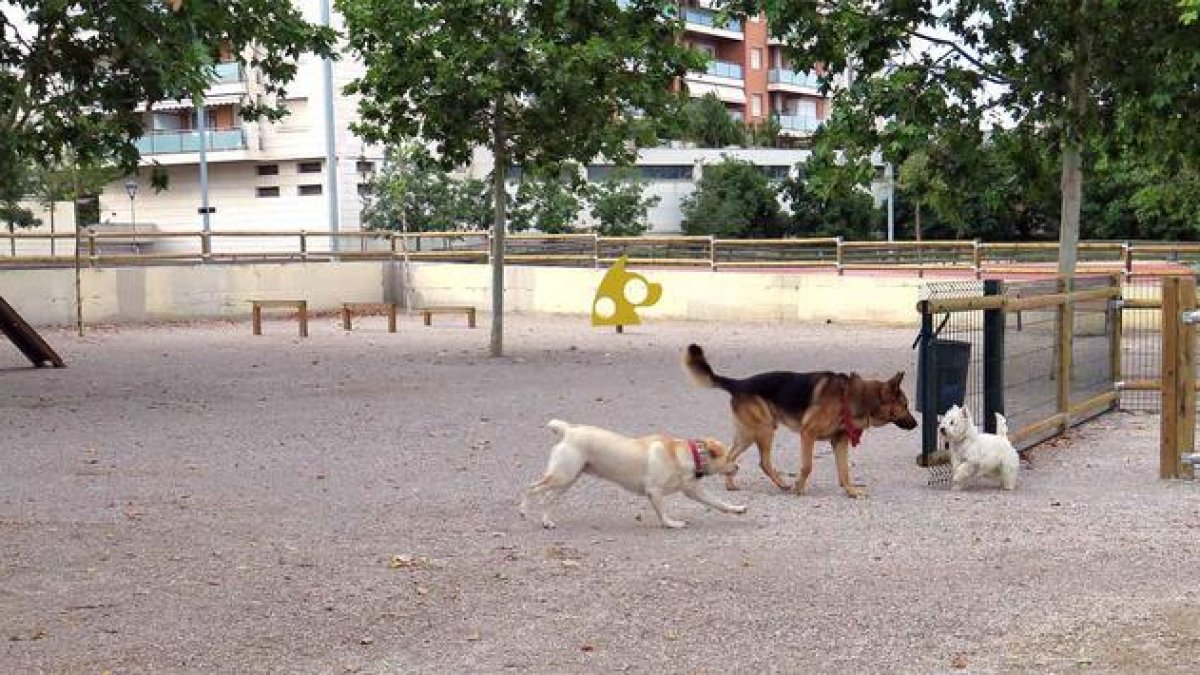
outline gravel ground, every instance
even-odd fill
[[[718,372],[739,376],[766,369],[852,369],[879,377],[904,368],[913,387],[913,331],[857,327],[656,323],[615,334],[579,320],[514,316],[507,320],[509,357],[487,359],[487,316],[474,331],[443,317],[430,329],[405,316],[399,334],[387,334],[383,318],[365,318],[345,334],[334,316],[316,319],[308,340],[296,339],[294,322],[267,321],[264,337],[252,338],[248,322],[94,329],[82,340],[64,329],[45,332],[70,368],[27,369],[16,349],[0,346],[0,672],[447,672],[1072,672],[1076,671],[1189,672],[1200,659],[1200,493],[1197,484],[1156,479],[1157,417],[1117,413],[1038,451],[1013,494],[985,487],[957,493],[926,485],[926,472],[913,464],[920,434],[892,429],[870,431],[853,455],[855,476],[870,488],[869,500],[849,500],[837,489],[832,456],[820,453],[810,495],[777,493],[748,456],[734,500],[750,505],[745,517],[710,512],[678,495],[668,499],[670,511],[690,524],[681,531],[660,530],[645,500],[585,477],[561,502],[554,532],[517,517],[519,489],[538,475],[554,437],[543,425],[551,416],[630,433],[732,434],[725,394],[691,387],[677,361],[689,340],[703,344]],[[776,465],[795,472],[798,440],[782,432]]]

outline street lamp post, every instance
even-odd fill
[[[140,254],[140,248],[138,244],[136,230],[135,202],[135,198],[139,188],[139,184],[136,178],[130,177],[124,184],[124,188],[130,200],[131,223],[133,238],[133,245],[135,254]]]

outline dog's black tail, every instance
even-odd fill
[[[683,361],[683,366],[685,370],[697,386],[722,389],[733,394],[737,380],[715,374],[711,366],[706,359],[703,349],[698,345],[690,344],[684,352]]]

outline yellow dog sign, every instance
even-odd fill
[[[649,307],[656,303],[662,295],[662,288],[660,284],[648,282],[642,275],[626,270],[627,256],[622,256],[609,270],[602,279],[593,301],[592,318],[592,326],[610,326],[639,325],[641,321],[636,311],[636,307]]]

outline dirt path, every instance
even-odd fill
[[[812,493],[801,498],[776,492],[751,460],[743,464],[742,518],[707,511],[679,496],[669,499],[670,511],[690,524],[682,531],[661,531],[644,499],[586,480],[563,500],[554,532],[518,518],[515,497],[541,469],[553,436],[543,425],[550,416],[631,432],[730,435],[725,394],[691,387],[678,365],[679,350],[691,340],[703,344],[718,372],[737,376],[776,368],[857,370],[880,377],[904,368],[913,387],[912,331],[825,326],[654,324],[616,335],[574,319],[510,318],[506,359],[486,358],[487,330],[403,322],[399,334],[386,334],[382,318],[360,320],[348,335],[333,317],[316,320],[309,340],[296,339],[294,323],[267,322],[265,337],[251,338],[248,323],[94,330],[84,340],[52,330],[46,337],[71,365],[63,370],[27,370],[15,348],[0,352],[0,672],[874,672],[1069,672],[1080,670],[1188,673],[1200,659],[1200,486],[1156,479],[1157,417],[1117,414],[1101,419],[1057,447],[1040,449],[1014,494],[984,488],[958,494],[925,486],[925,471],[912,465],[920,437],[894,429],[870,432],[854,454],[854,475],[869,486],[871,499],[852,502],[837,489],[831,455],[819,455]],[[776,458],[784,470],[795,471],[798,441],[785,432]]]

